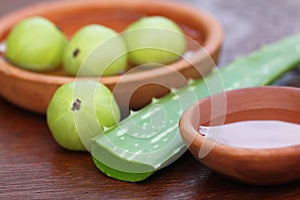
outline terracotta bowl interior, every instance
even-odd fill
[[[220,116],[212,116],[212,97],[201,100],[188,109],[183,115],[180,122],[180,126],[181,134],[187,146],[193,155],[202,163],[215,171],[232,179],[240,181],[245,183],[257,185],[270,185],[286,183],[300,178],[300,144],[293,146],[281,148],[267,149],[250,149],[233,147],[211,142],[204,143],[204,137],[198,133],[199,125],[207,126],[221,122],[229,123],[250,120],[278,120],[300,124],[300,89],[285,87],[270,87],[262,87],[234,90],[226,93],[226,115]],[[208,147],[213,147],[206,156],[200,156],[200,149],[204,144]]]
[[[74,32],[85,25],[95,23],[107,26],[119,32],[121,32],[132,22],[144,16],[161,15],[169,18],[173,20],[182,28],[184,32],[194,42],[188,42],[187,47],[187,51],[199,51],[198,47],[195,43],[204,47],[207,52],[213,59],[216,63],[223,36],[222,30],[218,22],[211,16],[203,11],[195,10],[190,7],[184,5],[173,3],[131,0],[125,1],[118,0],[106,1],[89,1],[56,1],[45,3],[41,3],[10,14],[0,19],[0,41],[4,42],[9,30],[20,20],[29,16],[42,16],[48,18],[59,26],[69,39]],[[74,80],[74,78],[66,75],[61,69],[43,74],[25,71],[14,66],[6,62],[1,54],[0,64],[2,69],[0,72],[0,78],[1,84],[6,86],[0,90],[0,94],[10,101],[22,107],[36,112],[45,113],[48,103],[50,99],[57,87],[64,83]],[[169,89],[161,85],[149,84],[138,88],[130,100],[130,108],[137,109],[145,105],[150,102],[152,97],[159,97],[164,95],[169,92]],[[126,82],[130,84],[143,80],[147,80],[151,82],[157,78],[168,80],[171,76],[170,72],[164,72],[159,69],[152,69],[148,71],[137,72],[127,77]],[[200,74],[187,62],[182,59],[168,65],[174,70],[181,73],[187,78],[199,78]],[[115,75],[117,76],[101,77],[100,81],[106,85],[112,90],[122,75]],[[178,87],[184,84],[175,80],[171,86]],[[212,66],[203,66],[203,73],[207,73]],[[33,99],[33,94],[36,100],[35,105],[25,99],[29,98]],[[35,92],[28,92],[28,90],[35,90]],[[198,61],[202,59],[197,57]]]

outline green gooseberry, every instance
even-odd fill
[[[84,27],[79,30],[74,34],[69,43],[65,51],[63,59],[63,65],[64,69],[67,73],[71,75],[84,76],[103,76],[116,75],[126,70],[127,64],[127,50],[126,45],[122,37],[121,37],[113,30],[107,27],[100,25],[95,24],[91,24]]]
[[[20,22],[15,25],[8,35],[6,42],[6,49],[5,56],[8,61],[24,69],[38,72],[43,71],[52,70],[60,66],[62,59],[63,52],[67,41],[63,33],[57,27],[57,26],[47,19],[40,17],[31,17],[20,21]]]
[[[124,37],[128,48],[129,54],[129,61],[134,64],[138,65],[150,63],[163,64],[167,64],[172,62],[178,59],[184,52],[186,48],[186,42],[185,37],[182,30],[176,23],[169,19],[165,17],[159,16],[151,16],[149,17],[144,17],[134,22],[127,27],[124,33]]]
[[[47,124],[54,138],[60,146],[70,150],[79,151],[89,150],[91,140],[93,137],[102,133],[105,127],[110,127],[116,124],[120,119],[120,111],[112,93],[106,86],[99,82],[88,80],[82,80],[78,81],[70,82],[59,87],[53,96],[49,104],[47,111]]]

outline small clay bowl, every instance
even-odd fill
[[[31,16],[44,16],[58,25],[69,39],[74,32],[85,25],[95,23],[110,27],[119,32],[121,32],[132,22],[144,16],[148,16],[159,15],[167,17],[176,22],[183,30],[186,35],[204,47],[208,54],[216,64],[223,37],[223,33],[220,24],[209,14],[200,10],[196,10],[188,6],[174,3],[131,0],[120,0],[102,1],[87,0],[83,1],[55,1],[37,4],[9,14],[0,19],[0,42],[4,41],[11,28],[19,21],[24,18]],[[4,55],[0,55],[0,94],[9,101],[23,108],[40,113],[45,113],[49,102],[56,89],[61,85],[67,82],[74,81],[76,78],[68,76],[61,70],[42,74],[23,70],[9,63],[4,59]],[[174,74],[179,72],[186,78],[200,78],[199,69],[202,74],[208,73],[214,65],[203,64],[197,71],[190,63],[183,59],[177,61],[168,65],[171,70],[163,70],[164,67],[142,71],[130,74],[121,82],[127,87],[115,95],[119,104],[123,103],[122,96],[127,94],[130,87],[136,89],[133,94],[129,102],[131,109],[138,109],[147,104],[151,101],[152,97],[160,97],[168,93],[170,87],[179,87],[186,83],[176,79]],[[115,75],[117,76],[101,77],[100,81],[113,91],[116,84],[123,75]],[[197,56],[197,52],[203,49],[194,49],[193,44],[188,44],[187,49],[193,51],[195,64],[203,61],[204,56]],[[140,87],[141,83],[145,83],[144,85]],[[152,83],[161,83],[162,85]]]
[[[245,183],[255,185],[273,185],[286,183],[300,179],[300,144],[281,148],[259,149],[241,148],[229,146],[218,143],[208,143],[208,139],[204,145],[204,138],[198,131],[200,125],[207,126],[215,120],[219,120],[225,117],[225,124],[234,122],[250,120],[278,120],[300,124],[300,89],[288,87],[278,87],[269,86],[243,89],[226,92],[227,110],[225,116],[212,117],[212,97],[208,97],[199,101],[190,107],[182,116],[180,122],[180,129],[182,137],[192,155],[202,163],[216,172],[232,179]],[[203,157],[200,152],[200,149],[203,145],[212,147],[207,155]]]

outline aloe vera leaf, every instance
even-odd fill
[[[162,98],[155,100],[149,105],[128,117],[113,128],[105,131],[105,134],[97,136],[92,140],[92,153],[93,159],[97,167],[108,176],[120,180],[132,182],[140,181],[145,179],[156,171],[166,166],[174,161],[184,153],[186,149],[185,145],[182,140],[177,125],[183,110],[184,110],[192,104],[191,99],[200,99],[210,95],[207,84],[212,83],[221,75],[224,82],[224,88],[228,90],[246,87],[268,85],[285,72],[294,68],[300,63],[300,35],[296,35],[264,47],[242,58],[236,60],[230,64],[222,68],[219,73],[216,69],[203,79],[192,81],[189,85],[178,90],[176,90]],[[154,120],[158,126],[151,126]],[[180,103],[177,99],[181,99]]]

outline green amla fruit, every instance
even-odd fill
[[[66,43],[66,39],[64,35],[57,27],[57,26],[47,19],[40,17],[31,17],[23,20],[16,24],[10,32],[7,38],[6,43],[6,49],[5,56],[8,61],[18,66],[27,70],[36,71],[45,71],[54,69],[61,65],[62,57],[63,53]]]
[[[133,23],[127,27],[124,33],[124,37],[128,47],[129,53],[129,61],[134,64],[138,65],[150,63],[167,64],[176,60],[183,54],[186,48],[186,42],[185,37],[180,27],[175,23],[171,20],[165,17],[159,16],[152,16],[150,17],[145,17]]]
[[[84,27],[77,31],[71,39],[66,49],[63,60],[63,66],[66,72],[71,75],[84,76],[103,76],[114,75],[122,72],[126,69],[127,65],[127,50],[126,45],[122,37],[121,37],[113,30],[107,27],[99,25],[93,24]]]
[[[117,123],[120,119],[120,110],[111,92],[107,87],[100,83],[95,81],[83,80],[67,83],[58,88],[51,100],[47,110],[47,124],[54,138],[58,144],[65,148],[70,150],[81,151],[88,149],[91,138],[102,133],[105,126],[106,127],[110,127]]]

